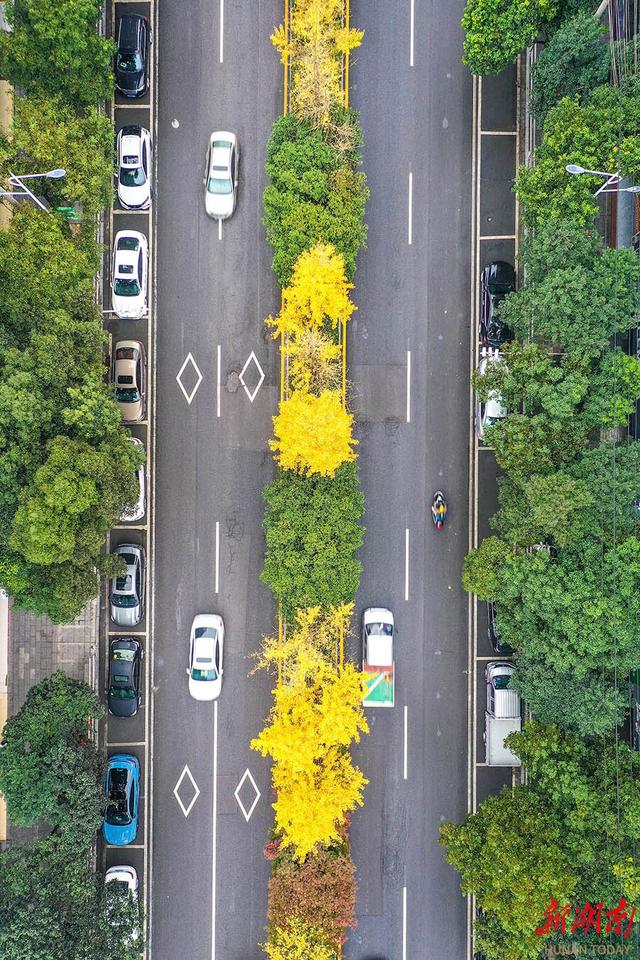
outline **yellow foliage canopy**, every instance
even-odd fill
[[[278,415],[273,418],[275,439],[269,442],[282,469],[290,469],[307,476],[314,474],[333,477],[337,469],[344,463],[355,460],[356,455],[352,448],[358,441],[352,438],[353,416],[342,407],[340,392],[325,390],[318,396],[297,392],[281,403]]]
[[[330,122],[332,107],[342,103],[343,97],[341,84],[342,72],[342,56],[361,44],[363,32],[342,27],[342,0],[296,0],[292,10],[289,40],[282,24],[270,38],[279,52],[283,63],[289,62],[292,68],[291,109],[302,117],[310,117],[316,124],[325,125]]]
[[[322,327],[328,320],[334,329],[342,322],[347,322],[356,308],[349,298],[349,292],[354,286],[346,280],[344,259],[331,244],[319,244],[300,254],[295,265],[290,285],[283,290],[282,310],[276,318],[269,317],[265,323],[274,328],[274,339],[283,333],[292,336],[309,327]]]
[[[318,395],[325,390],[337,390],[341,388],[342,375],[341,368],[341,347],[333,342],[316,327],[300,331],[286,341],[283,348],[288,358],[288,383],[292,390]]]
[[[326,609],[319,606],[296,610],[296,623],[291,626],[282,640],[279,636],[264,637],[261,651],[256,657],[254,672],[260,669],[270,669],[275,672],[280,666],[286,683],[294,686],[312,679],[321,671],[335,663],[339,649],[341,629],[346,633],[353,611],[353,602]]]
[[[262,945],[269,960],[335,960],[335,949],[322,937],[321,933],[313,928],[303,919],[294,916],[287,920],[286,927],[276,927],[271,930],[269,940]]]
[[[353,766],[348,749],[368,728],[362,705],[364,680],[351,663],[337,670],[324,661],[305,681],[281,685],[274,692],[274,702],[269,723],[251,744],[252,748],[274,761],[272,775],[277,797],[274,807],[277,829],[282,832],[283,846],[292,846],[297,859],[304,859],[317,845],[339,840],[345,813],[362,804],[362,792],[367,782],[360,770]]]

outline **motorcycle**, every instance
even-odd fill
[[[444,526],[447,513],[447,504],[443,492],[438,490],[434,495],[431,508],[432,518],[436,529],[441,530]]]

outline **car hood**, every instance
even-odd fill
[[[221,693],[222,679],[220,675],[217,680],[207,681],[197,681],[189,677],[189,692],[193,699],[200,701],[211,701],[217,699]]]
[[[126,826],[118,826],[109,824],[105,821],[103,824],[103,835],[106,842],[115,845],[128,845],[134,841],[137,833],[137,821],[134,819],[132,823]]]
[[[233,213],[235,200],[235,191],[225,195],[217,194],[212,194],[206,191],[206,210],[209,216],[218,219],[224,219],[228,217]]]

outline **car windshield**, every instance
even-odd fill
[[[499,675],[494,678],[494,685],[497,690],[503,690],[509,688],[510,675]]]
[[[232,191],[232,184],[231,179],[210,177],[208,180],[207,189],[209,193],[217,195],[229,195]]]
[[[140,287],[136,279],[115,279],[114,284],[114,293],[118,296],[130,297],[131,296],[138,296],[140,293]]]
[[[376,623],[370,623],[365,626],[367,636],[392,636],[393,632],[393,628],[391,624],[380,622]]]
[[[117,68],[126,72],[133,72],[142,70],[143,66],[142,59],[139,53],[119,53],[117,57]]]
[[[120,183],[124,186],[130,187],[141,186],[145,184],[146,180],[144,169],[142,167],[132,168],[131,167],[127,168],[121,167],[120,170],[119,177]]]
[[[213,681],[218,678],[218,674],[216,668],[201,669],[203,668],[193,667],[191,675],[193,680],[198,681]]]
[[[112,686],[109,691],[109,696],[118,699],[129,699],[135,697],[135,691],[129,687],[114,687]],[[129,678],[125,677],[119,677],[117,676],[113,678],[115,682],[122,681],[126,682]]]
[[[113,594],[111,600],[112,604],[119,607],[134,607],[139,602],[135,594]],[[117,589],[121,589],[123,588],[118,586],[119,580],[117,583]]]
[[[122,649],[118,650],[114,650],[112,656],[112,660],[117,661],[127,661],[132,662],[135,657],[135,651],[127,649]]]
[[[140,394],[136,388],[119,388],[115,390],[116,401],[123,403],[132,403],[138,401],[140,398]]]

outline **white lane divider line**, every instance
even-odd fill
[[[409,601],[409,528],[405,528],[405,597],[405,601]]]
[[[222,241],[222,219],[218,218],[218,239]]]
[[[407,889],[405,885],[403,888],[402,911],[402,954],[403,960],[406,960],[407,954]]]
[[[223,63],[223,54],[224,48],[223,44],[224,32],[224,0],[220,0],[220,22],[219,26],[220,34],[219,59],[219,63]]]
[[[408,779],[408,705],[404,705],[404,742],[403,746],[404,750],[403,763],[403,777],[405,781]]]
[[[211,959],[215,960],[216,952],[216,868],[217,846],[217,764],[218,742],[218,701],[214,701],[213,757],[212,811],[212,882],[211,905]]]
[[[411,396],[410,392],[411,388],[411,351],[407,350],[407,380],[406,403],[406,422],[411,423],[411,406],[410,402]]]
[[[215,544],[215,593],[219,594],[219,571],[220,549],[220,526],[219,521],[216,521]]]
[[[408,196],[408,244],[412,245],[412,205],[413,183],[413,176],[411,170],[409,173]]]
[[[410,0],[410,66],[414,67],[414,36],[415,14],[415,0]]]
[[[217,346],[217,418],[220,418],[221,412],[221,346],[219,343]]]

